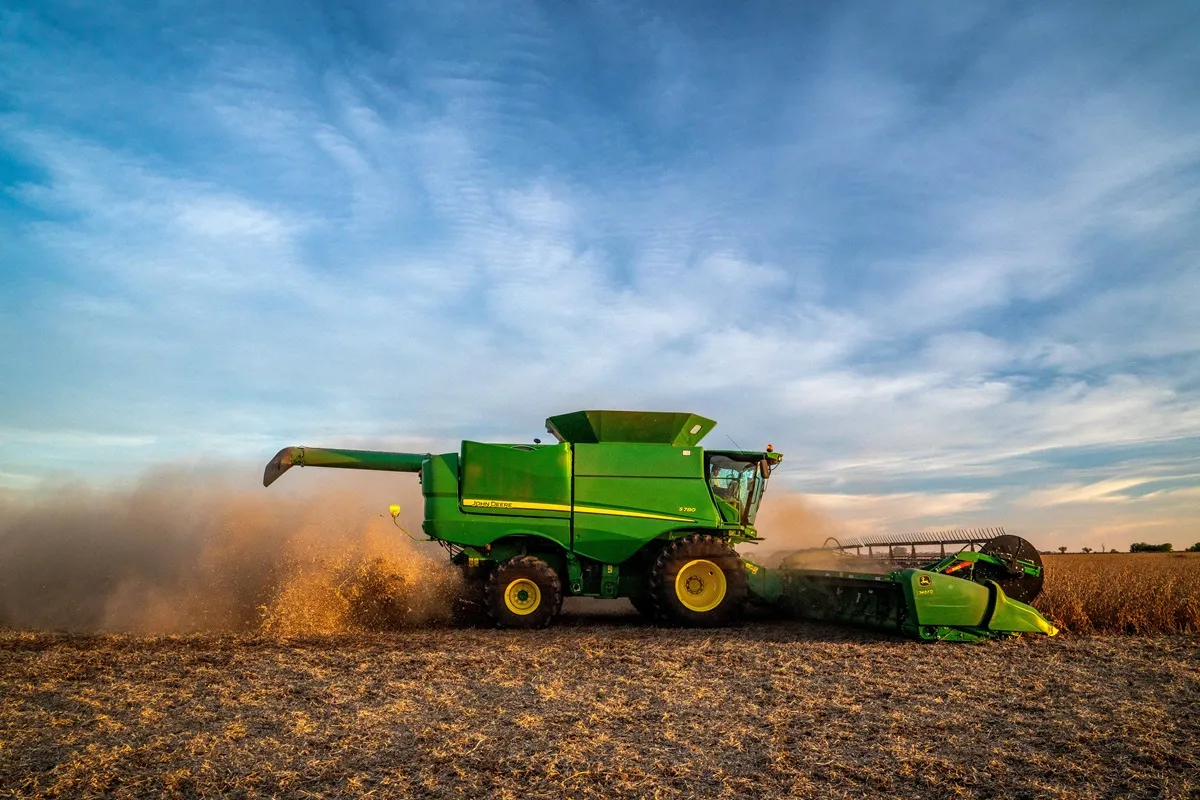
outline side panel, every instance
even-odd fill
[[[990,593],[988,587],[961,578],[909,568],[899,573],[912,599],[912,607],[918,625],[973,627],[982,625],[988,612]]]
[[[998,585],[993,584],[991,588],[995,594],[993,612],[988,624],[989,630],[1000,631],[1042,633],[1053,637],[1059,630],[1033,607],[1015,600],[1009,599]]]
[[[575,449],[575,476],[643,477],[654,478],[691,478],[704,480],[704,450],[699,447],[680,447],[658,444],[609,443],[605,444],[576,444]]]
[[[538,537],[565,548],[569,546],[570,532],[569,514],[563,511],[554,518],[539,516],[524,516],[494,508],[485,513],[465,513],[460,505],[458,468],[460,455],[453,453],[431,457],[422,467],[422,485],[425,498],[425,520],[422,527],[427,535],[457,544],[475,547],[484,547],[505,536],[518,535]]]
[[[581,555],[608,563],[622,563],[650,541],[676,529],[716,527],[718,521],[709,490],[703,476],[703,451],[699,448],[649,444],[603,443],[575,445],[574,548]]]
[[[569,518],[571,498],[571,447],[566,444],[543,446],[491,444],[463,441],[462,446],[462,505],[465,512],[473,514],[495,514],[508,516]]]

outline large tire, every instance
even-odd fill
[[[512,558],[497,567],[488,576],[486,587],[486,605],[488,614],[498,627],[513,628],[545,628],[560,611],[563,597],[560,579],[557,574],[547,563],[536,557],[527,555]]]
[[[717,627],[732,624],[741,618],[748,596],[748,586],[742,561],[727,542],[709,535],[695,534],[675,541],[664,548],[654,563],[650,576],[651,592],[656,618],[665,622],[690,627]]]

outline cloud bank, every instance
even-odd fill
[[[457,438],[531,439],[547,415],[581,407],[688,408],[721,421],[710,444],[775,445],[789,455],[777,480],[859,525],[912,527],[983,519],[1032,536],[1084,536],[1122,506],[1117,524],[1152,523],[1187,544],[1200,438],[1200,227],[1200,109],[1187,11],[1063,8],[1011,10],[750,9],[737,15],[598,2],[575,8],[464,3],[406,7],[371,4],[212,5],[185,15],[130,4],[98,12],[32,3],[0,11],[0,336],[0,485],[22,490],[61,475],[128,476],[162,461],[197,463],[268,456],[287,442],[454,447]]]

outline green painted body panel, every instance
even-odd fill
[[[704,451],[698,447],[680,447],[664,444],[604,443],[575,445],[574,520],[575,531],[574,548],[580,555],[607,563],[621,564],[639,551],[647,542],[669,536],[676,531],[715,527],[718,521],[712,495],[704,478]]]
[[[988,622],[988,630],[996,631],[1041,633],[1053,636],[1058,630],[1033,607],[1019,601],[1008,598],[1001,589],[993,584],[997,597],[994,611]]]
[[[905,596],[912,610],[911,619],[918,625],[979,627],[985,619],[988,611],[990,592],[987,586],[952,576],[915,569],[907,569],[894,574],[894,579],[903,586]]]
[[[667,529],[683,526],[704,527],[715,527],[719,519],[711,496],[703,480],[608,477],[578,477],[575,481],[575,508],[577,516],[582,511],[588,515],[588,520],[577,519],[577,524],[592,523],[605,511],[612,512],[603,517],[604,524],[617,525],[624,520],[636,519],[635,515],[656,519]]]
[[[425,501],[425,519],[421,527],[429,537],[464,547],[484,548],[505,537],[526,536],[545,543],[548,548],[569,546],[570,537],[569,513],[559,513],[556,518],[548,518],[543,515],[528,517],[515,513],[495,513],[494,509],[467,511],[461,506],[459,472],[460,456],[457,452],[428,457],[421,471],[422,488]]]
[[[482,513],[468,513],[462,510],[457,498],[430,498],[426,497],[426,517],[421,529],[432,538],[463,547],[485,548],[506,537],[522,536],[535,538],[551,550],[568,547],[570,539],[570,522],[568,518],[558,519]]]
[[[575,511],[575,528],[574,551],[581,556],[605,563],[620,564],[632,557],[649,542],[683,526],[690,529],[689,523],[683,523],[632,517],[618,517]]]
[[[551,446],[503,445],[464,441],[462,445],[461,495],[465,511],[484,514],[566,518],[570,516],[572,448],[566,444]],[[521,504],[535,507],[521,509]]]
[[[459,546],[481,548],[515,537],[530,537],[527,545],[544,555],[542,548],[559,549],[600,564],[621,565],[638,556],[649,543],[704,529],[721,536],[754,536],[753,528],[728,524],[721,516],[704,473],[705,451],[697,446],[627,442],[536,445],[493,444],[464,441],[460,459],[450,455],[430,457],[422,480],[427,504],[423,530],[432,537]],[[618,573],[620,578],[605,581],[597,591],[609,595],[614,585],[641,588],[641,574]],[[694,426],[692,415],[682,416]]]
[[[678,478],[704,481],[704,450],[696,446],[684,447],[659,444],[632,444],[619,443],[615,444],[574,444],[575,473],[576,477],[585,476],[630,477],[639,478]]]
[[[675,532],[717,528],[721,523],[703,470],[704,450],[666,445],[617,443],[539,446],[491,444],[465,441],[461,453],[428,457],[422,473],[426,518],[422,528],[428,536],[457,545],[480,548],[510,537],[535,537],[546,546],[576,553],[580,557],[615,566],[635,557],[650,541],[671,537]],[[632,585],[641,579],[621,576],[620,585]]]
[[[737,523],[740,519],[740,515],[737,509],[721,498],[714,498],[715,507],[722,521],[728,523]]]
[[[428,457],[421,470],[422,491],[427,503],[432,498],[453,498],[457,505],[459,494],[459,464],[460,458],[458,452],[439,455],[432,455]],[[427,513],[426,519],[433,519],[432,515]]]

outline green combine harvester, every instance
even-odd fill
[[[1042,565],[1035,549],[1017,536],[999,536],[978,550],[964,550],[918,569],[902,569],[885,575],[794,566],[768,569],[738,555],[735,545],[765,541],[753,524],[769,476],[783,457],[769,445],[763,450],[706,450],[698,445],[717,423],[695,414],[621,411],[582,411],[548,418],[545,423],[557,444],[501,444],[463,441],[459,453],[424,454],[295,447],[284,448],[266,465],[264,483],[267,487],[293,466],[315,466],[417,473],[424,494],[424,535],[445,547],[464,578],[464,591],[455,604],[456,619],[517,628],[545,627],[559,613],[564,597],[627,598],[644,617],[667,624],[702,627],[722,626],[738,621],[749,602],[769,605],[803,617],[885,628],[922,639],[972,641],[1027,632],[1053,635],[1058,631],[1028,604],[1042,588]]]

